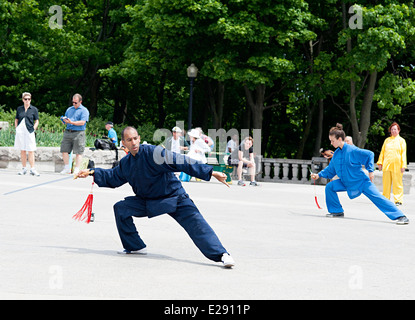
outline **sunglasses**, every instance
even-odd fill
[[[30,98],[25,98],[22,100],[29,101],[32,99]]]
[[[72,101],[72,104],[79,104],[79,102]]]

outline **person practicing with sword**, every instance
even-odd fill
[[[329,166],[317,174],[312,174],[311,178],[315,180],[321,177],[331,180],[336,174],[339,178],[328,183],[325,189],[326,199],[326,204],[329,212],[328,217],[344,217],[344,210],[340,203],[337,192],[347,191],[349,198],[354,199],[363,193],[387,216],[398,224],[409,224],[409,219],[391,201],[387,199],[381,194],[373,183],[374,173],[374,152],[362,149],[344,142],[345,138],[345,133],[341,124],[338,124],[330,130],[329,135],[330,143],[336,148]],[[362,169],[363,164],[369,173],[369,178]]]
[[[175,177],[174,172],[184,172],[192,176],[208,181],[213,177],[229,187],[224,173],[213,171],[212,166],[206,165],[182,155],[166,150],[160,146],[146,145],[140,145],[140,137],[136,129],[132,127],[126,127],[121,134],[123,145],[129,149],[130,153],[121,159],[120,164],[112,169],[81,170],[75,177],[84,178],[93,174],[95,183],[100,187],[118,188],[128,182],[136,195],[128,197],[114,205],[114,210],[117,228],[124,250],[118,253],[129,254],[147,254],[146,245],[139,235],[133,222],[133,217],[147,217],[151,218],[167,213],[184,228],[200,251],[210,260],[223,263],[224,267],[231,268],[235,264],[233,259],[222,245],[216,234],[203,217],[182,186],[181,182]]]

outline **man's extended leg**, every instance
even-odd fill
[[[129,251],[135,251],[140,250],[146,247],[145,243],[143,241],[139,236],[133,221],[133,216],[138,217],[143,217],[147,216],[145,209],[145,207],[137,197],[133,196],[132,197],[128,197],[114,205],[114,210],[117,227],[122,244],[124,248]]]
[[[203,217],[191,199],[185,196],[185,198],[179,200],[176,212],[169,215],[172,217],[184,228],[200,251],[209,259],[216,262],[220,262],[223,254],[228,252],[222,245],[216,234]]]

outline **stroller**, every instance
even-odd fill
[[[112,165],[112,168],[118,166],[119,162],[118,149],[114,142],[112,142],[108,137],[104,137],[101,139],[96,139],[94,143],[95,148],[99,150],[114,150],[115,152],[115,160]]]

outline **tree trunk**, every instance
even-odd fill
[[[251,90],[245,85],[244,88],[247,100],[247,102],[250,107],[252,111],[253,129],[258,129],[262,130],[263,114],[264,109],[264,105],[266,86],[263,84],[261,84],[256,86],[255,93],[255,98]]]
[[[377,76],[378,72],[376,71],[371,72],[368,85],[366,89],[362,106],[360,118],[360,130],[359,139],[357,145],[358,147],[363,148],[365,147],[368,131],[369,131],[371,115],[371,109],[377,81]]]
[[[323,131],[324,110],[324,101],[323,99],[319,99],[318,103],[319,107],[318,119],[317,124],[317,131],[315,143],[314,152],[313,151],[314,156],[319,156],[320,154],[319,149],[320,151],[322,141]]]
[[[164,106],[164,98],[165,86],[167,74],[167,70],[165,68],[161,73],[161,77],[160,81],[158,85],[157,96],[158,119],[158,128],[163,128],[166,117],[166,112]]]
[[[223,117],[224,97],[225,86],[223,82],[219,81],[216,82],[216,85],[210,81],[206,79],[206,88],[208,109],[212,112],[213,116],[213,127],[217,130],[221,128],[222,126]]]

